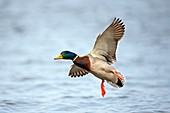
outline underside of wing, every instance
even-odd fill
[[[116,51],[118,43],[118,42],[122,37],[124,34],[125,29],[125,25],[123,25],[123,23],[119,18],[117,19],[115,18],[111,24],[102,34],[98,35],[98,36],[95,43],[94,47],[90,54],[92,54],[94,56],[104,60],[110,63],[112,63],[112,61],[116,61]]]
[[[78,77],[88,74],[89,72],[84,69],[83,69],[79,67],[74,64],[73,64],[70,70],[69,75],[69,76],[74,77]]]

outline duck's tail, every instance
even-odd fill
[[[120,72],[116,72],[117,76],[120,76],[115,78],[117,79],[116,82],[108,81],[107,82],[114,87],[117,88],[123,87],[125,82],[125,78]]]

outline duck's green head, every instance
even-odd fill
[[[77,54],[74,53],[69,51],[64,51],[62,52],[61,52],[59,56],[55,57],[54,60],[62,59],[73,60],[76,58]]]

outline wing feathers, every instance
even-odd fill
[[[69,76],[74,77],[78,77],[88,74],[88,71],[85,70],[79,67],[74,64],[73,64],[70,70],[69,75]]]
[[[118,18],[119,19],[114,18],[114,19],[110,26],[100,35],[98,35],[98,36],[95,43],[94,47],[91,53],[94,56],[107,61],[107,62],[112,63],[112,61],[116,61],[116,50],[118,42],[122,37],[124,34],[125,28],[125,24],[124,26],[122,20]]]

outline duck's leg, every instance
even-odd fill
[[[117,72],[115,71],[114,70],[114,75],[120,80],[122,81],[123,79],[123,77],[119,76]]]
[[[103,97],[104,97],[104,96],[106,93],[104,86],[104,80],[102,80],[101,85],[101,93]]]

